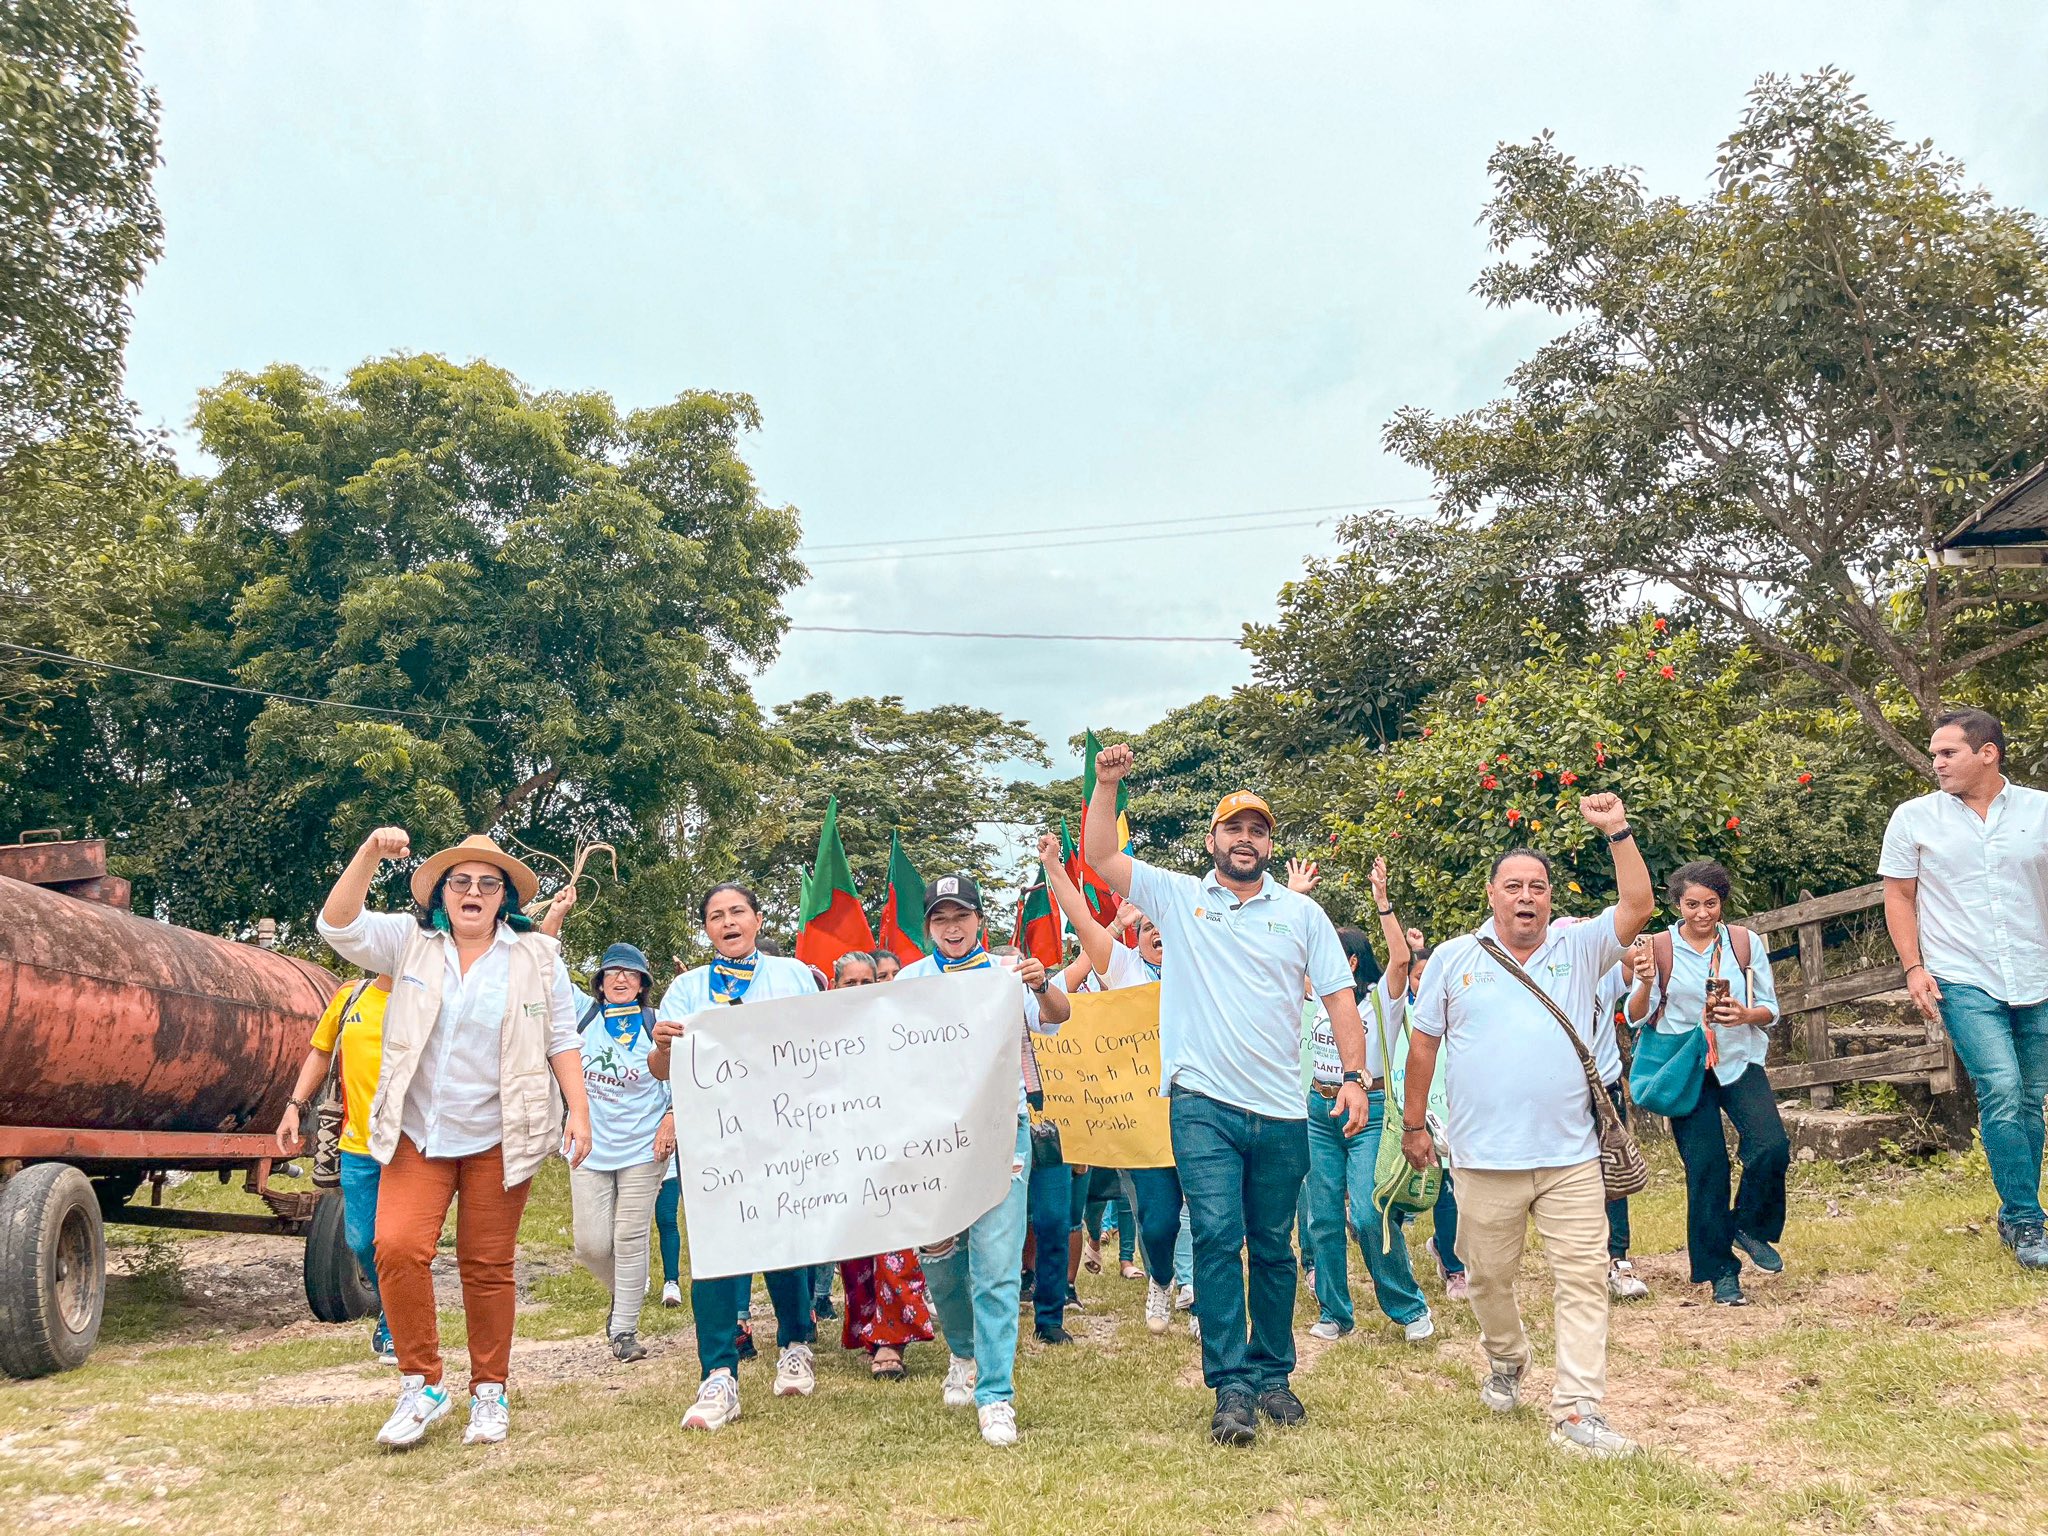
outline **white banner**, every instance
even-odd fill
[[[856,1258],[939,1241],[962,1232],[1008,1193],[1016,1142],[1024,997],[1014,973],[989,969],[718,1008],[691,1016],[671,1058],[675,1111],[692,1274],[712,1278]]]

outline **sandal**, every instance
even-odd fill
[[[904,1378],[906,1373],[900,1350],[891,1346],[879,1346],[874,1350],[871,1360],[871,1375],[877,1379],[899,1380]]]
[[[1099,1245],[1093,1241],[1084,1241],[1082,1265],[1090,1274],[1100,1274],[1102,1266]]]

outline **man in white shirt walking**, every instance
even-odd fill
[[[1997,1225],[2001,1239],[2027,1269],[2048,1269],[2048,1239],[2040,1193],[2044,1141],[2043,1098],[2048,1095],[2048,793],[2014,784],[2004,775],[2005,739],[2001,722],[1983,710],[1961,709],[1937,717],[1929,746],[1938,791],[1899,804],[1889,821],[1878,866],[1885,885],[1885,920],[1914,1002],[1928,1019],[1941,1021],[1979,1097],[1981,1137],[2001,1204]]]
[[[1608,1318],[1608,1225],[1591,1090],[1580,1057],[1551,1004],[1571,1021],[1583,1044],[1591,1032],[1600,982],[1648,921],[1655,907],[1651,880],[1618,795],[1598,794],[1580,800],[1580,812],[1607,840],[1614,867],[1618,903],[1591,920],[1551,930],[1552,861],[1531,849],[1512,850],[1495,860],[1487,888],[1491,919],[1476,932],[1440,944],[1426,969],[1412,1014],[1402,1150],[1418,1169],[1437,1160],[1426,1121],[1428,1089],[1440,1049],[1447,1049],[1448,1142],[1458,1184],[1458,1253],[1468,1264],[1471,1302],[1490,1372],[1479,1396],[1496,1413],[1516,1409],[1531,1351],[1514,1290],[1532,1219],[1553,1275],[1557,1370],[1552,1402],[1552,1442],[1565,1450],[1599,1456],[1630,1455],[1637,1446],[1609,1427],[1603,1415]]]
[[[1348,962],[1331,921],[1314,902],[1270,878],[1273,816],[1263,800],[1245,791],[1227,796],[1217,805],[1205,843],[1215,867],[1201,878],[1156,869],[1117,847],[1116,788],[1134,765],[1131,747],[1117,744],[1100,753],[1084,833],[1084,857],[1119,895],[1135,901],[1156,924],[1169,959],[1161,978],[1161,1049],[1176,1166],[1189,1211],[1205,1380],[1218,1396],[1210,1434],[1220,1444],[1249,1445],[1260,1413],[1280,1426],[1302,1422],[1307,1413],[1287,1384],[1296,1359],[1292,1331],[1296,1274],[1290,1237],[1309,1157],[1300,1067],[1303,979],[1329,1011],[1343,1069],[1330,1112],[1354,1136],[1366,1125],[1365,1041]]]

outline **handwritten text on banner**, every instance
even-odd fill
[[[1172,1165],[1168,1101],[1161,1096],[1161,1063],[1157,984],[1073,996],[1073,1016],[1057,1035],[1034,1037],[1045,1094],[1044,1116],[1060,1125],[1063,1156],[1073,1165],[1121,1168],[1160,1167]]]
[[[691,1017],[672,1057],[678,1141],[692,1273],[705,1278],[823,1263],[937,1242],[960,1232],[1005,1197],[1015,1155],[1022,993],[1014,974],[994,969],[717,1008]]]

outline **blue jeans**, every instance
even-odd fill
[[[661,1185],[655,1208],[655,1219],[658,1236],[663,1280],[665,1284],[677,1281],[680,1275],[681,1237],[679,1219],[680,1179],[672,1175]]]
[[[976,1406],[1012,1399],[1018,1327],[1020,1276],[1030,1186],[1028,1121],[1020,1118],[1015,1157],[1023,1166],[1013,1173],[1005,1198],[981,1216],[948,1248],[921,1250],[920,1257],[933,1310],[951,1355],[973,1359],[977,1367]],[[1060,1237],[1061,1283],[1064,1287],[1064,1226]]]
[[[1981,1136],[1995,1187],[2001,1199],[2000,1219],[2009,1224],[2040,1223],[2044,1218],[2040,1189],[2044,1143],[2043,1103],[2048,1094],[2048,1001],[2016,1006],[2001,1001],[1982,989],[1937,978],[1942,992],[1939,1008],[1946,1031],[1979,1099]]]
[[[1133,1169],[1129,1171],[1137,1226],[1145,1266],[1151,1278],[1158,1283],[1188,1284],[1191,1276],[1191,1260],[1182,1256],[1180,1246],[1186,1239],[1183,1198],[1178,1175],[1174,1167]]]
[[[1193,1238],[1195,1309],[1201,1326],[1204,1381],[1216,1391],[1241,1390],[1257,1394],[1286,1385],[1296,1361],[1292,1330],[1297,1271],[1290,1241],[1299,1192],[1308,1167],[1308,1138],[1302,1121],[1270,1118],[1177,1088],[1171,1095],[1170,1118],[1177,1167],[1187,1202]]]
[[[339,1155],[339,1184],[343,1202],[344,1240],[361,1268],[371,1294],[377,1295],[378,1281],[375,1259],[376,1216],[382,1166],[370,1155],[341,1151]]]
[[[1465,1265],[1455,1252],[1458,1212],[1451,1172],[1446,1168],[1439,1196],[1433,1211],[1434,1238],[1438,1261],[1447,1275],[1456,1275],[1465,1273]]]
[[[1334,1104],[1311,1091],[1308,1096],[1309,1200],[1309,1250],[1315,1267],[1315,1291],[1323,1317],[1348,1332],[1356,1323],[1348,1283],[1347,1230],[1357,1238],[1371,1277],[1379,1307],[1394,1322],[1405,1325],[1425,1315],[1429,1309],[1412,1271],[1404,1229],[1409,1212],[1391,1211],[1391,1241],[1383,1254],[1379,1214],[1373,1206],[1373,1189],[1385,1094],[1377,1089],[1369,1094],[1369,1116],[1363,1133],[1346,1139],[1340,1122],[1329,1115]]]
[[[691,1294],[701,1378],[721,1368],[738,1375],[738,1318],[750,1307],[752,1273],[734,1276],[692,1281]],[[764,1278],[777,1315],[777,1349],[815,1341],[815,1325],[811,1307],[809,1267],[767,1272]]]
[[[1029,1171],[1026,1220],[1035,1242],[1032,1297],[1036,1327],[1042,1331],[1062,1323],[1069,1288],[1067,1273],[1073,1192],[1077,1182],[1071,1167],[1061,1164]]]
[[[1174,1284],[1178,1287],[1185,1289],[1192,1286],[1194,1273],[1192,1227],[1184,1198],[1179,1210],[1179,1223],[1172,1253],[1172,1269]]]

